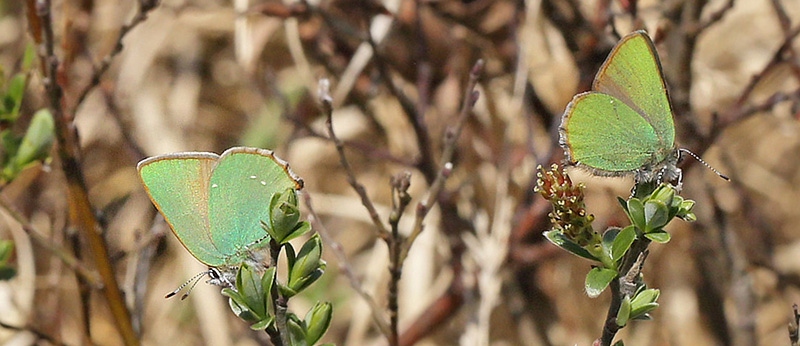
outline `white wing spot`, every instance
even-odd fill
[[[254,175],[252,175],[248,178],[252,179],[256,179],[256,176]]]
[[[216,188],[219,186],[216,184],[212,184],[211,186],[212,188]]]
[[[262,185],[266,186],[266,182],[264,181],[260,181],[261,185]]]

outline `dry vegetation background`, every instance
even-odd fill
[[[120,28],[138,15],[138,1],[68,0],[53,2],[52,14],[65,114],[78,130],[81,171],[115,273],[143,345],[266,345],[266,338],[233,316],[217,287],[200,284],[185,302],[162,296],[204,268],[178,244],[142,190],[134,165],[144,157],[186,150],[221,151],[236,144],[272,148],[300,175],[322,221],[348,258],[348,268],[381,308],[386,305],[388,253],[340,164],[315,98],[318,79],[330,78],[334,100],[334,125],[360,181],[385,221],[391,202],[390,177],[410,171],[412,204],[400,224],[402,232],[410,231],[415,207],[439,169],[446,129],[455,125],[471,68],[478,58],[486,62],[477,89],[481,94],[457,141],[454,168],[404,266],[399,297],[401,344],[436,345],[588,345],[599,336],[609,296],[590,299],[581,291],[589,263],[544,242],[549,205],[533,192],[536,166],[561,161],[555,130],[565,105],[575,93],[588,89],[595,72],[619,36],[643,26],[655,38],[673,99],[678,141],[733,178],[728,184],[694,162],[685,162],[684,197],[696,200],[697,223],[671,223],[672,242],[653,246],[644,269],[646,283],[662,291],[652,322],[635,322],[619,333],[628,345],[789,345],[787,329],[792,303],[800,302],[800,192],[798,104],[800,97],[800,2],[789,0],[707,1],[449,0],[417,1],[317,0],[308,3],[246,0],[164,0],[124,37],[124,47],[82,103],[79,99],[103,58],[113,51]],[[0,328],[0,342],[15,345],[59,343],[121,345],[104,295],[80,284],[75,271],[29,235],[33,230],[45,235],[49,246],[75,255],[89,270],[96,268],[85,239],[70,218],[68,182],[54,148],[54,160],[42,169],[30,170],[1,190],[6,207],[0,210],[0,238],[15,240],[16,279],[0,283],[0,322],[17,329]],[[341,345],[381,345],[387,342],[373,324],[370,309],[342,272],[330,243],[326,243],[327,272],[309,291],[291,301],[290,309],[302,315],[317,299],[334,303],[334,322],[323,340]],[[31,1],[0,1],[0,63],[7,76],[18,70],[25,46],[34,43],[28,10]],[[596,229],[628,223],[613,198],[627,194],[632,180],[600,179],[572,169],[573,178],[587,183],[587,208],[597,216]],[[19,132],[36,109],[48,106],[38,61],[25,94]],[[366,38],[369,27],[379,54],[374,55]],[[9,208],[25,217],[12,219]]]

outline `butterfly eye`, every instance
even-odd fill
[[[221,277],[221,273],[215,268],[209,268],[208,275],[211,280],[219,280]]]

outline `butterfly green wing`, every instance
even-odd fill
[[[655,159],[659,161],[667,154],[662,149],[654,129],[640,114],[623,102],[610,95],[594,92],[586,92],[575,96],[566,108],[560,129],[560,141],[570,161],[594,169],[595,173],[602,175],[618,175],[630,173]]]
[[[213,167],[220,156],[212,153],[196,153],[188,152],[152,157],[141,161],[137,167],[142,182],[151,200],[163,216],[174,234],[189,252],[202,263],[211,266],[218,266],[223,264],[224,255],[217,248],[212,241],[208,220],[208,183]]]
[[[644,31],[637,31],[623,37],[610,54],[597,74],[593,86],[592,90],[612,96],[626,104],[651,125],[662,147],[672,149],[674,145],[674,137],[675,133],[670,102],[659,59],[652,41]]]
[[[209,219],[211,238],[222,253],[230,255],[239,254],[243,248],[263,238],[268,234],[261,228],[260,221],[269,222],[269,203],[272,195],[277,192],[302,188],[302,181],[290,171],[287,163],[274,156],[271,151],[253,148],[235,147],[227,150],[222,154],[211,175],[209,189]]]

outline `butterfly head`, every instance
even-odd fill
[[[682,171],[676,166],[680,158],[680,153],[679,149],[675,148],[661,160],[650,160],[654,163],[648,163],[634,171],[634,179],[637,184],[649,182],[654,182],[658,184],[665,182],[673,182],[677,180],[679,184],[682,176]]]

